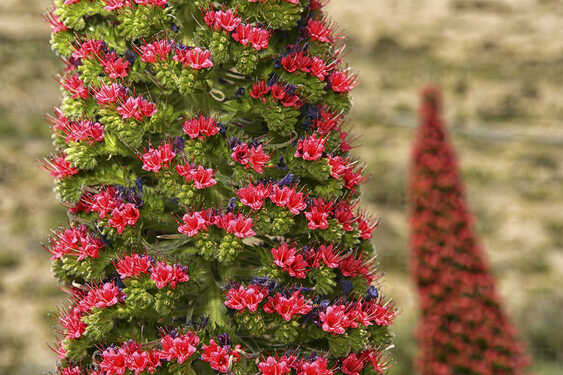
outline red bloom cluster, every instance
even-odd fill
[[[261,374],[266,375],[279,375],[290,374],[292,370],[296,371],[297,375],[331,375],[335,374],[336,368],[328,369],[328,360],[324,357],[317,357],[313,359],[299,359],[293,354],[286,354],[280,358],[276,355],[275,357],[270,356],[257,364]]]
[[[190,280],[189,276],[187,272],[187,267],[177,264],[171,265],[162,261],[154,261],[150,256],[141,256],[135,253],[123,257],[114,265],[116,270],[122,279],[137,277],[143,274],[150,274],[150,279],[155,282],[156,287],[161,289],[167,286],[174,290],[179,283],[186,282]]]
[[[271,94],[271,97],[276,100],[285,107],[292,107],[297,109],[301,107],[303,103],[299,96],[293,92],[296,91],[288,85],[284,85],[279,83],[275,83],[272,85],[268,85],[264,79],[253,85],[249,95],[255,99],[260,99],[263,103],[267,103],[267,95]]]
[[[89,96],[89,92],[83,81],[79,78],[78,74],[73,74],[59,81],[62,87],[71,94],[72,98],[77,99],[81,98],[86,100]]]
[[[322,43],[326,43],[333,44],[334,40],[333,32],[331,27],[328,23],[326,19],[315,20],[311,18],[308,22],[306,29],[311,39]]]
[[[289,321],[295,315],[304,315],[310,312],[313,308],[311,301],[306,300],[301,296],[299,291],[294,292],[289,298],[277,292],[274,296],[269,296],[268,289],[257,285],[251,285],[246,288],[242,285],[237,288],[233,287],[229,289],[226,295],[225,304],[229,308],[240,311],[247,309],[251,312],[256,312],[260,303],[264,301],[268,295],[266,303],[262,306],[263,311],[270,314],[275,313],[279,314],[284,320]]]
[[[419,351],[418,364],[421,374],[441,374],[468,373],[484,375],[495,374],[524,374],[528,361],[522,347],[515,338],[515,330],[502,310],[495,288],[495,282],[488,270],[484,255],[472,231],[471,224],[472,220],[465,201],[454,151],[447,139],[440,116],[440,93],[435,89],[426,89],[423,94],[421,110],[421,124],[414,149],[409,192],[411,206],[410,210],[412,265],[418,287],[423,319],[418,327]]]
[[[44,169],[48,171],[50,175],[56,179],[60,179],[77,174],[79,172],[77,168],[72,167],[72,163],[66,160],[66,155],[62,154],[61,156],[56,156],[49,159],[44,160],[42,164]]]
[[[104,126],[97,122],[93,122],[88,120],[84,120],[79,122],[68,122],[68,126],[62,131],[65,135],[65,142],[73,142],[88,141],[89,144],[92,144],[96,142],[102,142],[104,139]]]
[[[370,264],[365,262],[360,256],[349,255],[343,256],[340,250],[334,248],[332,244],[326,246],[321,244],[318,249],[312,248],[303,249],[299,250],[295,247],[291,247],[286,243],[281,243],[278,247],[271,250],[274,264],[287,272],[292,277],[304,279],[309,271],[324,266],[334,269],[339,269],[343,276],[348,277],[355,277],[362,276],[369,282],[373,282],[372,268],[374,267]]]
[[[103,84],[94,95],[97,102],[99,106],[104,107],[105,105],[112,104],[120,102],[121,104],[127,100],[127,95],[128,89],[121,85],[117,83],[112,83],[108,85]],[[139,103],[137,101],[137,108]],[[132,116],[135,118],[135,115]],[[139,117],[139,115],[136,116]]]
[[[213,178],[215,171],[210,168],[206,168],[200,165],[197,168],[196,166],[186,162],[185,164],[176,166],[176,170],[179,175],[184,177],[185,181],[188,183],[192,183],[196,189],[204,189],[212,186],[216,184],[216,180]]]
[[[211,55],[209,50],[199,48],[199,47],[190,48],[186,47],[187,48],[176,48],[175,52],[174,61],[178,62],[183,63],[186,68],[189,67],[195,70],[208,69],[214,66],[211,60]]]
[[[54,10],[50,10],[44,17],[45,21],[50,24],[51,32],[54,34],[59,32],[68,30],[68,29],[64,23],[60,20],[58,16],[54,14]]]
[[[263,147],[261,144],[257,146],[250,146],[246,143],[237,144],[233,149],[231,156],[234,161],[241,164],[247,169],[251,168],[258,173],[263,173],[263,169],[270,160],[270,156],[264,152]]]
[[[294,157],[302,158],[305,160],[312,161],[317,160],[321,158],[325,149],[325,146],[327,139],[325,138],[318,137],[316,133],[304,139],[299,139],[297,147]]]
[[[291,4],[298,5],[300,0],[282,0]],[[247,0],[252,3],[256,3],[259,2],[263,4],[264,3],[269,0]]]
[[[205,137],[210,137],[217,134],[221,130],[217,125],[217,120],[200,115],[200,116],[185,121],[183,125],[183,130],[190,138],[194,139],[198,138],[203,141]]]
[[[379,302],[375,300],[361,301],[352,302],[345,304],[337,304],[329,306],[319,312],[319,317],[323,331],[335,335],[340,335],[345,333],[347,328],[357,328],[360,324],[367,327],[372,325],[383,326],[387,326],[391,325],[396,315],[392,306],[384,306]]]
[[[49,242],[48,251],[52,254],[51,258],[52,260],[61,259],[63,256],[68,255],[77,256],[79,261],[88,258],[97,258],[99,255],[99,251],[104,248],[104,244],[97,238],[88,233],[84,225],[79,225],[54,233]]]
[[[315,56],[308,56],[303,50],[298,52],[293,52],[281,58],[281,66],[288,72],[293,73],[299,71],[310,74],[322,81],[324,81],[328,74],[335,67],[331,64],[326,64],[322,58]]]
[[[347,158],[343,158],[339,156],[333,156],[329,155],[328,158],[329,164],[331,168],[331,176],[338,180],[343,179],[346,189],[353,189],[364,181],[363,173],[364,169],[363,167],[356,168],[353,162]]]
[[[241,188],[237,191],[237,195],[242,203],[256,211],[261,209],[267,197],[278,207],[286,207],[292,214],[297,215],[306,208],[306,196],[303,192],[298,192],[295,187],[285,186],[280,188],[279,185],[265,184],[256,185],[250,184],[246,187]]]
[[[214,339],[211,339],[209,345],[203,345],[202,348],[203,352],[200,359],[211,365],[209,366],[220,373],[229,373],[233,364],[240,361],[240,345],[237,345],[233,350],[229,345],[221,346],[217,345]]]
[[[350,375],[360,375],[360,372],[367,366],[371,365],[376,373],[381,374],[390,367],[390,360],[383,359],[383,353],[372,349],[369,349],[358,354],[354,353],[350,353],[341,363],[341,370],[343,374]]]
[[[170,143],[163,143],[156,149],[151,146],[148,151],[139,158],[143,161],[143,169],[147,171],[151,171],[155,173],[158,173],[162,167],[168,168],[170,163],[176,155],[174,151],[173,145]]]
[[[121,57],[117,57],[117,53],[113,52],[112,53],[106,54],[101,62],[101,66],[104,67],[104,71],[109,78],[112,79],[124,78],[128,76],[128,72],[127,70],[130,64],[127,60]]]
[[[132,8],[133,4],[144,6],[153,6],[163,8],[168,4],[168,0],[103,0],[105,5],[104,9],[110,11],[115,11],[124,8]],[[68,0],[71,4],[81,1],[79,0]],[[65,6],[67,3],[65,0]]]
[[[100,40],[89,39],[82,42],[78,43],[72,55],[73,59],[84,59],[92,57],[101,59],[101,53],[104,48],[104,42]]]
[[[178,230],[180,233],[188,235],[190,237],[196,236],[201,231],[205,231],[209,226],[214,225],[219,228],[223,229],[228,233],[233,234],[237,237],[242,238],[251,237],[257,234],[252,230],[253,224],[253,219],[240,214],[236,215],[231,212],[215,214],[210,208],[206,210],[197,212],[187,213],[182,218],[183,224],[179,225]]]
[[[84,202],[87,207],[87,211],[97,212],[100,219],[105,219],[109,214],[108,224],[117,230],[118,234],[122,234],[127,225],[134,227],[139,218],[139,211],[134,203],[125,203],[122,199],[118,197],[117,192],[111,187],[106,187],[99,192],[100,193],[86,195]]]
[[[226,10],[207,10],[204,15],[204,20],[209,27],[215,30],[222,30],[225,32],[230,33],[233,39],[245,46],[251,45],[257,51],[268,48],[269,42],[271,36],[271,32],[261,27],[253,26],[249,24],[243,24],[238,16],[236,11],[232,9]]]
[[[195,353],[200,342],[199,337],[189,330],[187,333],[181,334],[174,337],[169,334],[161,338],[161,348],[158,352],[160,358],[169,361],[176,360],[180,365],[188,358]]]
[[[149,118],[153,116],[157,111],[156,107],[154,103],[145,99],[141,97],[128,97],[122,104],[117,107],[117,111],[121,116],[123,120],[131,118],[142,122],[144,118]]]
[[[125,256],[119,259],[114,265],[116,270],[120,276],[121,279],[136,277],[144,273],[148,273],[152,267],[153,263],[153,259],[147,255],[143,256],[133,253],[133,254]]]
[[[140,50],[138,52],[142,61],[151,64],[153,64],[160,60],[161,61],[166,61],[172,49],[172,42],[164,39],[162,40],[158,40],[151,43],[147,43],[141,46]]]
[[[336,72],[332,72],[328,78],[332,90],[338,93],[348,93],[353,89],[358,86],[359,82],[358,83],[358,78],[356,74],[352,74],[348,72],[338,71],[334,71]]]
[[[313,121],[313,127],[316,128],[320,135],[325,135],[330,133],[333,131],[340,129],[340,124],[343,118],[342,114],[333,113],[325,107],[321,107],[319,113],[319,117]]]

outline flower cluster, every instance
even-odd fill
[[[180,164],[176,166],[177,173],[185,179],[186,183],[192,183],[196,189],[205,189],[214,185],[218,182],[213,178],[215,173],[212,168],[206,168],[200,165],[196,167],[191,164],[186,162],[184,165]]]
[[[53,260],[60,259],[64,256],[69,255],[76,256],[78,260],[82,260],[86,258],[97,258],[99,255],[99,251],[105,247],[102,241],[88,233],[86,227],[83,225],[79,225],[54,233],[49,242],[48,251],[52,254],[51,259]]]
[[[117,230],[117,233],[121,235],[127,226],[135,227],[140,215],[138,209],[134,203],[125,203],[113,187],[109,186],[104,188],[98,193],[88,195],[85,199],[89,211],[98,213],[98,217],[101,219],[108,217],[108,224]]]
[[[185,214],[182,219],[182,223],[178,228],[179,232],[190,237],[196,236],[199,232],[207,230],[212,225],[224,230],[228,233],[240,238],[253,237],[256,233],[252,230],[253,224],[253,219],[240,214],[236,215],[232,212],[220,213],[215,213],[210,209],[202,211],[198,211]]]
[[[179,283],[186,282],[190,280],[189,276],[187,272],[187,267],[177,264],[171,265],[163,261],[155,261],[152,257],[146,256],[142,256],[135,253],[122,257],[115,264],[115,269],[122,279],[126,279],[134,277],[139,277],[144,274],[150,274],[150,279],[154,282],[159,290],[167,286],[174,290]]]
[[[157,111],[156,107],[154,103],[145,99],[141,97],[128,97],[122,104],[118,106],[116,110],[121,116],[122,120],[130,119],[134,119],[138,121],[142,121],[146,118],[151,118]]]
[[[292,52],[286,55],[281,58],[281,65],[287,72],[292,73],[299,71],[304,73],[308,73],[320,80],[323,82],[333,67],[325,63],[322,58],[315,56],[309,56],[303,51],[298,52]]]
[[[200,114],[200,116],[185,121],[183,125],[183,130],[190,138],[194,139],[198,138],[202,140],[217,134],[220,130],[216,120],[212,118],[206,117]]]
[[[97,122],[93,122],[88,120],[84,120],[79,122],[68,122],[67,128],[61,129],[65,136],[65,142],[73,142],[88,141],[89,144],[92,144],[96,142],[102,142],[104,139],[104,126]]]
[[[154,148],[150,146],[147,152],[143,154],[140,158],[143,163],[143,169],[147,171],[151,171],[157,173],[163,168],[168,168],[171,161],[175,158],[176,154],[174,150],[173,144],[169,143],[164,143],[157,147],[159,148]]]
[[[168,0],[102,0],[105,5],[103,9],[110,11],[115,11],[124,8],[131,8],[134,4],[142,6],[153,6],[163,8],[168,4]],[[65,0],[65,6],[68,2],[73,3],[79,2],[82,0]]]
[[[253,145],[249,145],[246,143],[238,143],[232,147],[232,151],[231,156],[234,161],[242,165],[247,169],[252,168],[255,172],[259,173],[263,173],[263,169],[270,160],[270,156],[264,152],[263,147],[261,144],[257,146]]]
[[[492,276],[489,272],[483,254],[471,229],[472,219],[465,202],[454,151],[447,139],[440,116],[440,94],[435,88],[424,90],[421,111],[421,123],[413,154],[409,196],[411,207],[411,232],[412,264],[418,288],[423,318],[418,329],[419,348],[418,365],[421,374],[428,374],[462,372],[486,375],[498,373],[498,369],[510,374],[523,374],[528,362],[521,345],[515,338],[516,332],[501,307]]]
[[[293,215],[297,215],[306,208],[306,196],[303,192],[298,192],[295,187],[286,186],[280,187],[277,183],[276,185],[268,184],[260,184],[256,185],[250,184],[245,187],[238,189],[236,193],[242,204],[249,207],[255,211],[260,210],[263,206],[267,198],[278,207],[286,207]]]
[[[227,33],[230,33],[233,39],[245,46],[249,46],[258,51],[268,48],[269,42],[271,35],[270,31],[263,28],[242,23],[240,18],[235,10],[231,9],[226,10],[207,10],[204,16],[204,20],[207,25],[214,30],[222,30]]]
[[[48,171],[50,175],[59,180],[67,177],[75,175],[79,172],[78,169],[72,166],[71,162],[66,160],[66,156],[63,154],[60,156],[55,156],[49,159],[44,160],[43,167]]]
[[[269,96],[274,101],[281,104],[283,107],[300,108],[303,103],[299,96],[295,92],[297,87],[287,84],[277,83],[270,84],[263,80],[262,80],[257,83],[253,84],[252,88],[249,94],[252,98],[259,100],[263,103],[267,102]]]

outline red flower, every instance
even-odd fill
[[[79,98],[86,99],[89,97],[89,93],[88,89],[84,84],[84,82],[80,79],[78,74],[74,74],[60,82],[63,88],[72,94],[72,98],[77,99]]]
[[[128,76],[127,70],[129,66],[129,62],[121,57],[118,58],[114,51],[110,54],[106,54],[104,58],[100,63],[106,73],[110,79],[124,78]]]
[[[200,117],[191,119],[184,122],[183,128],[184,132],[190,136],[190,138],[194,139],[199,137],[202,141],[206,137],[210,137],[218,133],[220,129],[217,125],[217,121],[212,118],[208,118],[200,114]]]
[[[359,358],[355,353],[351,353],[342,361],[341,370],[345,375],[359,375],[362,370],[364,369],[365,365],[365,360],[360,356]]]
[[[85,330],[86,330],[87,326],[81,319],[83,315],[78,309],[74,308],[67,314],[62,314],[59,318],[59,322],[64,331],[65,338],[70,339],[77,339],[81,337]]]
[[[332,32],[331,28],[327,24],[326,19],[319,20],[309,19],[308,23],[306,28],[311,38],[312,39],[324,43],[333,43],[333,39]]]
[[[328,73],[331,69],[330,67],[326,65],[324,61],[320,58],[315,56],[313,57],[312,57],[309,69],[311,74],[319,79],[319,80],[324,81]]]
[[[327,229],[329,224],[328,221],[329,214],[323,211],[317,207],[312,207],[310,211],[306,212],[305,215],[308,221],[308,228],[313,230],[316,229],[320,229],[324,230]]]
[[[297,157],[301,157],[305,160],[313,161],[321,158],[324,151],[325,150],[326,138],[320,138],[315,134],[305,139],[298,141],[297,149],[294,156]]]
[[[255,99],[258,99],[270,93],[270,87],[268,87],[265,81],[263,80],[262,80],[257,83],[253,84],[252,88],[250,92],[250,96]]]
[[[305,315],[311,311],[314,307],[302,296],[301,296],[299,291],[296,291],[288,298],[278,293],[273,297],[269,297],[268,301],[263,308],[266,313],[273,313],[275,312],[281,316],[284,320],[288,321],[292,319],[293,315]]]
[[[290,276],[295,277],[300,279],[304,279],[306,277],[307,269],[309,265],[302,255],[298,254],[295,258],[295,260],[288,266],[288,270],[287,270]]]
[[[276,248],[272,248],[271,252],[274,259],[274,263],[285,271],[295,261],[296,257],[297,250],[294,246],[290,248],[286,243],[282,243]]]
[[[59,32],[68,30],[68,29],[64,23],[60,20],[58,16],[53,13],[55,12],[51,10],[44,18],[50,25],[52,33],[57,33]]]
[[[297,192],[294,188],[289,193],[289,197],[286,206],[292,214],[297,215],[302,211],[306,209],[307,205],[305,200],[306,198],[305,194],[301,192]]]
[[[200,341],[199,337],[190,331],[173,338],[171,335],[167,335],[161,338],[161,348],[159,351],[160,358],[169,361],[176,359],[179,364],[181,364],[197,351],[197,346],[199,345]]]
[[[102,106],[108,104],[116,103],[119,101],[125,100],[126,94],[126,89],[121,85],[117,83],[112,83],[108,85],[103,84],[95,94],[96,102],[97,100],[98,105]]]
[[[163,166],[168,167],[171,160],[175,157],[175,153],[173,149],[173,145],[168,143],[160,145],[157,150],[149,146],[149,150],[142,156],[143,166],[142,168],[145,170],[150,171],[157,173]]]
[[[93,56],[93,57],[100,58],[100,54],[104,46],[104,42],[100,40],[87,40],[78,45],[77,49],[73,52],[72,57],[76,59],[86,59]]]
[[[245,288],[241,285],[238,289],[234,288],[229,289],[226,296],[225,305],[228,307],[239,311],[248,308],[249,311],[254,312],[256,311],[258,306],[262,301],[268,292],[262,288],[255,285],[251,285],[247,288]]]
[[[209,224],[207,220],[203,216],[201,212],[195,212],[191,213],[187,213],[182,217],[183,224],[178,227],[178,230],[180,233],[188,235],[190,237],[197,235],[201,231],[206,230]]]
[[[139,218],[139,212],[135,205],[131,203],[127,203],[113,209],[111,217],[108,221],[109,225],[117,229],[118,234],[122,234],[122,233],[127,225],[134,226]]]
[[[270,156],[264,153],[261,143],[258,147],[252,146],[249,151],[248,157],[248,161],[253,169],[258,173],[263,173],[263,167],[270,161]]]
[[[52,176],[56,179],[60,179],[77,174],[79,172],[77,168],[73,167],[70,162],[66,160],[64,155],[62,156],[55,157],[50,160],[45,160],[43,166],[49,173]]]
[[[231,156],[234,161],[239,163],[243,165],[243,166],[247,166],[249,162],[248,158],[250,150],[249,146],[245,142],[234,147]]]
[[[100,370],[106,375],[124,375],[125,371],[127,370],[126,365],[126,354],[124,350],[120,349],[116,350],[114,347],[110,347],[103,351],[102,356],[102,360],[99,364]]]
[[[120,9],[124,7],[130,7],[129,1],[127,0],[103,0],[103,1],[106,5],[104,8],[105,10],[112,11]]]
[[[259,184],[255,186],[250,183],[247,187],[241,188],[236,193],[239,198],[243,204],[250,207],[256,211],[261,209],[266,199],[269,195],[270,191],[270,185]]]
[[[211,55],[209,50],[199,48],[198,46],[194,48],[182,49],[176,49],[175,53],[174,60],[184,64],[185,67],[190,67],[195,70],[208,69],[213,67],[213,63],[210,59]]]
[[[226,31],[230,32],[234,31],[237,26],[239,26],[241,22],[241,18],[236,16],[236,12],[229,8],[226,12],[221,10],[215,12],[215,28],[221,28]]]
[[[94,307],[101,308],[106,308],[115,305],[120,302],[123,297],[117,286],[113,283],[109,282],[104,284],[103,284],[101,288],[93,289],[92,291],[95,298],[95,302]]]
[[[348,316],[346,313],[346,305],[334,305],[332,306],[328,306],[325,311],[319,312],[319,317],[322,323],[322,329],[326,332],[336,335],[344,334],[346,329],[350,323]]]
[[[328,362],[327,358],[320,357],[312,361],[306,361],[302,362],[300,366],[298,371],[298,375],[333,375],[334,371],[328,368]]]
[[[166,40],[160,40],[152,43],[144,44],[146,45],[141,46],[141,60],[145,62],[153,64],[159,59],[162,61],[166,61],[171,51],[171,43]]]
[[[260,371],[263,375],[283,375],[291,373],[291,368],[289,367],[286,359],[277,360],[273,357],[269,356],[266,360],[258,363],[258,367]]]
[[[139,98],[128,97],[124,103],[117,107],[117,111],[122,117],[122,119],[126,119],[133,118],[138,121],[142,121],[143,117],[142,112],[139,111]]]
[[[116,270],[122,279],[130,278],[131,277],[135,277],[143,273],[147,273],[152,265],[152,261],[150,257],[146,256],[141,256],[137,254],[133,253],[133,254],[125,256],[118,261],[115,265]]]
[[[232,233],[237,237],[242,238],[251,237],[257,234],[252,230],[253,224],[253,220],[249,217],[245,217],[241,214],[238,215],[230,220],[225,228],[228,233]]]
[[[357,75],[350,75],[346,72],[334,71],[329,77],[329,82],[331,87],[333,91],[340,93],[347,93],[349,92],[358,85]]]
[[[321,258],[327,267],[332,268],[338,268],[339,266],[340,256],[334,251],[333,246],[331,243],[330,245],[326,246],[325,245],[321,245],[318,250],[319,253]]]
[[[287,360],[283,359],[279,361],[273,357],[269,357],[266,360],[258,363],[258,368],[263,375],[283,375],[291,373],[291,367],[288,367]]]
[[[202,360],[209,363],[210,367],[216,370],[221,373],[227,373],[229,370],[233,362],[238,362],[240,359],[240,354],[235,350],[231,350],[229,346],[222,347],[217,345],[215,341],[211,338],[209,345],[202,345],[203,352],[201,356]]]
[[[212,186],[216,184],[216,180],[213,178],[215,173],[212,168],[207,169],[200,165],[198,168],[191,171],[190,177],[193,182],[196,189],[204,189]]]
[[[322,107],[319,113],[320,117],[313,121],[313,126],[317,129],[319,133],[324,135],[329,133],[339,128],[340,127],[340,123],[342,119],[342,115],[340,114],[333,113],[329,111]]]
[[[68,367],[63,369],[61,375],[81,375],[82,371],[80,367],[77,366],[73,368]]]
[[[377,225],[377,222],[371,223],[367,220],[363,218],[359,218],[358,221],[358,230],[360,230],[360,237],[365,240],[372,238],[372,233]]]
[[[355,222],[356,218],[353,212],[352,207],[348,202],[344,201],[339,202],[334,212],[334,215],[338,222],[342,225],[342,229],[346,231],[351,231],[355,229],[351,224]]]

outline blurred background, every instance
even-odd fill
[[[345,59],[360,74],[362,85],[354,91],[354,109],[350,117],[353,133],[358,136],[356,154],[366,162],[371,179],[364,187],[364,205],[384,222],[374,238],[385,279],[384,291],[396,301],[402,312],[395,325],[396,342],[394,375],[413,375],[412,360],[416,348],[412,334],[417,316],[417,302],[409,275],[405,191],[411,143],[413,139],[419,88],[428,83],[437,83],[444,89],[445,115],[462,167],[469,202],[476,219],[476,230],[486,250],[508,312],[534,357],[534,370],[537,375],[563,374],[563,65],[563,2],[556,0],[333,0],[327,11],[349,38]],[[38,167],[37,160],[50,152],[49,129],[43,115],[59,102],[59,89],[53,77],[63,66],[50,51],[48,28],[42,21],[42,13],[50,4],[50,0],[4,0],[0,1],[0,225],[0,374],[18,375],[39,374],[53,368],[55,357],[47,345],[53,341],[54,314],[62,296],[49,272],[49,256],[41,247],[51,228],[65,222],[64,210],[55,203],[51,178]]]

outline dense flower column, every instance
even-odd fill
[[[63,102],[49,117],[55,151],[43,164],[56,180],[56,196],[68,209],[69,225],[54,230],[46,246],[52,257],[52,270],[69,296],[68,306],[61,308],[59,342],[54,348],[59,356],[58,373],[66,375],[183,374],[325,374],[370,375],[383,373],[388,367],[389,328],[396,314],[394,306],[379,294],[371,237],[377,223],[357,208],[364,167],[351,157],[343,118],[350,108],[349,92],[357,85],[357,78],[341,61],[342,39],[322,12],[323,2],[316,0],[56,0],[54,9],[46,17],[52,27],[52,47],[66,65],[59,78]]]
[[[442,126],[440,115],[441,98],[438,89],[430,88],[423,91],[420,113],[421,122],[413,152],[409,192],[411,235],[411,263],[419,292],[422,316],[418,330],[419,348],[418,367],[421,374],[477,374],[481,375],[498,374],[524,374],[529,361],[520,345],[515,339],[515,331],[502,310],[495,289],[495,281],[488,269],[483,252],[476,240],[471,228],[472,219],[465,202],[463,188],[458,174],[456,157]]]

